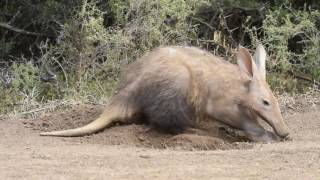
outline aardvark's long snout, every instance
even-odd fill
[[[284,122],[283,118],[282,117],[280,118],[274,119],[272,120],[268,119],[264,119],[266,120],[268,124],[270,124],[275,132],[279,137],[284,138],[288,136],[289,135],[289,131],[285,123]]]

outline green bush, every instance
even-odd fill
[[[318,10],[310,11],[305,9],[301,10],[295,10],[285,6],[268,11],[262,27],[264,34],[263,43],[268,47],[268,51],[271,52],[268,65],[268,70],[280,79],[273,78],[274,83],[283,85],[284,90],[289,91],[300,90],[303,86],[301,82],[293,81],[290,83],[286,83],[288,80],[288,76],[285,78],[281,78],[286,74],[290,74],[289,80],[295,78],[303,78],[320,82],[320,35],[319,33],[320,29],[319,25],[320,21],[320,14]],[[275,81],[281,81],[282,83],[277,82]]]
[[[3,83],[0,90],[2,99],[0,106],[0,112],[6,112],[10,111],[14,108],[19,107],[25,110],[28,108],[30,104],[34,103],[38,97],[39,93],[39,88],[38,90],[39,85],[38,72],[39,72],[37,68],[29,62],[25,64],[12,64],[12,76],[11,87],[6,87]]]

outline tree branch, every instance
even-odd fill
[[[37,36],[49,36],[41,33],[32,32],[17,28],[10,25],[6,23],[0,22],[0,27],[2,27],[15,32],[28,35]]]

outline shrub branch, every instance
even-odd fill
[[[5,28],[12,31],[22,34],[36,36],[50,36],[45,34],[40,33],[32,32],[17,28],[12,26],[7,23],[0,22],[0,27]]]

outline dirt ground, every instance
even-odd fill
[[[77,127],[85,124],[96,118],[101,112],[103,107],[99,105],[75,105],[70,108],[45,114],[37,118],[18,118],[0,117],[0,179],[74,179],[78,180],[85,179],[199,179],[314,179],[320,180],[320,106],[319,102],[310,101],[303,98],[292,100],[284,99],[282,109],[284,113],[284,117],[291,131],[292,141],[265,144],[248,142],[241,132],[220,125],[211,127],[206,130],[191,130],[183,134],[175,136],[154,131],[143,125],[132,124],[128,125],[116,125],[97,134],[83,137],[70,138],[40,137],[39,132]]]

